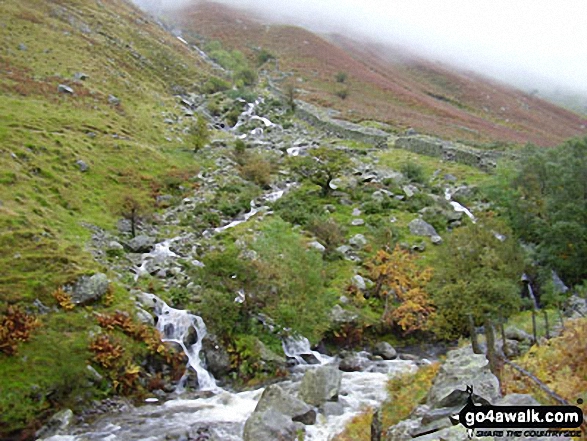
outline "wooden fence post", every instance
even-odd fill
[[[381,441],[382,429],[381,421],[380,416],[380,409],[378,408],[374,410],[372,418],[371,427],[371,441]]]
[[[481,354],[483,353],[480,348],[478,340],[474,322],[472,314],[468,314],[468,324],[471,341],[472,348],[474,353],[477,354]]]
[[[546,335],[546,339],[550,339],[550,334],[548,316],[547,311],[545,308],[543,311],[544,318],[545,324],[546,331],[545,329]]]
[[[491,371],[494,375],[498,376],[499,372],[499,365],[495,348],[495,338],[494,329],[492,323],[489,318],[487,318],[484,325],[485,329],[486,342],[487,346],[487,352],[486,356],[489,362],[489,366]]]
[[[537,333],[536,318],[536,312],[533,308],[532,311],[532,320],[533,336],[534,344],[538,345]]]

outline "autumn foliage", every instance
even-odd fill
[[[429,319],[433,316],[435,309],[425,288],[432,276],[432,268],[421,269],[416,263],[416,256],[398,246],[390,253],[382,248],[367,264],[370,278],[375,281],[374,295],[386,301],[382,319],[387,325],[397,325],[406,333],[427,329]]]
[[[19,342],[24,342],[28,340],[33,330],[41,325],[39,321],[35,316],[28,314],[16,306],[8,306],[5,315],[0,317],[0,351],[8,355],[14,355],[17,351],[17,346]]]

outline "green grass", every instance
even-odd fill
[[[58,286],[75,281],[80,275],[108,270],[98,265],[85,248],[92,235],[83,222],[114,230],[117,219],[118,200],[125,194],[135,194],[154,210],[154,195],[173,191],[165,186],[171,176],[180,176],[180,182],[197,173],[198,165],[189,149],[177,140],[188,121],[171,126],[164,123],[164,117],[180,115],[175,95],[179,90],[196,91],[208,75],[204,63],[174,38],[127,3],[114,0],[101,4],[87,0],[74,0],[66,3],[25,0],[3,2],[0,20],[0,43],[4,49],[0,54],[0,266],[0,316],[8,304],[17,304],[29,310],[35,298],[50,307],[57,306],[51,294]],[[21,344],[16,356],[0,355],[0,405],[2,415],[0,434],[35,426],[37,421],[64,406],[78,406],[101,391],[87,385],[86,365],[89,361],[89,332],[96,324],[91,312],[109,310],[103,304],[90,309],[77,308],[72,312],[52,312],[41,317],[42,326],[33,332],[31,340]],[[113,309],[132,310],[132,303],[125,289],[115,286]],[[58,94],[58,84],[67,84],[75,90],[74,95]],[[79,159],[89,164],[89,171],[82,173],[76,163]],[[89,78],[77,82],[72,78],[76,72],[84,72]],[[120,106],[114,106],[108,102],[109,94],[120,98]],[[130,353],[144,350],[129,344]],[[21,43],[26,44],[26,50],[18,50]]]

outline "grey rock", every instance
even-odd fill
[[[230,358],[228,353],[216,335],[208,333],[202,341],[202,348],[207,368],[214,377],[218,378],[224,376],[230,371],[231,367]]]
[[[81,172],[86,172],[89,170],[89,166],[82,160],[77,160],[76,163],[78,166]]]
[[[285,367],[287,364],[285,357],[277,354],[268,348],[258,339],[256,342],[260,357],[263,363],[281,367]]]
[[[315,249],[321,253],[323,253],[326,251],[326,247],[319,242],[317,241],[313,241],[308,244],[310,247]]]
[[[575,294],[568,298],[563,306],[563,310],[564,314],[568,317],[573,318],[587,317],[587,299],[582,298]]]
[[[113,95],[109,95],[108,98],[108,103],[114,106],[116,106],[120,105],[121,102],[120,99]]]
[[[340,388],[342,375],[336,366],[323,366],[315,369],[306,371],[302,380],[299,391],[299,397],[307,403],[314,406],[318,406],[326,402],[337,398]]]
[[[71,298],[74,304],[84,304],[98,300],[108,291],[109,283],[107,276],[102,273],[97,273],[90,277],[86,276],[82,276],[73,287],[71,291]]]
[[[442,237],[438,235],[433,235],[435,236],[431,236],[431,240],[434,245],[439,245],[443,243],[443,241]]]
[[[336,248],[336,251],[342,254],[347,254],[351,249],[350,247],[346,245],[343,245]]]
[[[354,275],[352,278],[352,285],[364,292],[367,288],[365,280],[362,276],[358,275]]]
[[[439,236],[434,228],[434,227],[423,220],[418,218],[411,221],[408,225],[410,232],[415,235],[422,236],[428,236],[430,237],[435,236]]]
[[[289,418],[273,409],[269,409],[262,412],[254,412],[246,421],[244,429],[243,441],[297,441],[297,430],[298,426]]]
[[[28,49],[27,45],[23,43],[21,43],[18,45],[18,49],[21,51],[27,51]]]
[[[339,370],[346,372],[356,372],[363,371],[366,366],[366,362],[365,358],[355,353],[352,353],[347,355],[340,361],[339,366]]]
[[[70,87],[66,85],[62,84],[58,85],[58,92],[61,93],[70,94],[74,94],[74,90]]]
[[[255,412],[263,412],[267,410],[274,410],[286,416],[290,417],[293,421],[297,421],[306,425],[310,425],[316,423],[316,411],[312,407],[295,397],[286,392],[278,385],[271,385],[265,389],[255,409]]]
[[[65,430],[70,426],[73,421],[73,412],[69,409],[64,409],[51,417],[47,424],[40,429],[36,433],[36,437],[41,439],[51,437]]]
[[[358,319],[358,315],[350,311],[345,310],[339,305],[335,305],[332,309],[330,313],[330,317],[331,323],[339,325],[347,323],[352,323]]]
[[[499,380],[491,372],[485,355],[473,353],[470,346],[466,346],[448,352],[446,361],[441,368],[437,377],[428,395],[426,404],[433,408],[446,407],[465,406],[468,396],[465,385],[472,385],[474,390],[474,398],[477,403],[486,404],[495,402],[500,396]]]
[[[381,357],[386,360],[392,360],[397,358],[397,352],[389,343],[385,342],[379,342],[374,346],[373,354]]]
[[[444,180],[449,182],[453,182],[457,181],[457,179],[454,175],[450,174],[445,174],[444,176]]]
[[[362,219],[353,219],[351,223],[352,226],[360,226],[365,224],[365,221]]]
[[[142,323],[153,326],[155,323],[154,318],[150,313],[139,307],[137,307],[136,314],[138,320]]]
[[[419,192],[418,188],[415,186],[410,184],[408,185],[404,185],[402,188],[403,191],[407,198],[411,198],[412,197],[417,193]]]
[[[74,79],[77,81],[84,81],[90,77],[86,74],[82,72],[76,72],[74,75]]]
[[[124,249],[124,248],[119,242],[115,241],[110,241],[107,246],[107,251],[123,251]]]
[[[145,235],[140,235],[133,238],[126,243],[126,247],[133,253],[146,253],[152,250],[155,243],[155,238]]]
[[[492,404],[502,406],[536,406],[540,404],[534,397],[528,394],[508,394]]]
[[[364,235],[360,234],[356,234],[356,235],[352,237],[349,241],[349,243],[352,247],[360,249],[364,248],[367,244],[367,240]]]
[[[533,337],[531,335],[524,331],[518,328],[509,326],[511,327],[506,327],[505,333],[506,339],[514,340],[519,342],[528,341],[532,341]]]
[[[362,212],[361,211],[360,209],[356,208],[354,208],[352,214],[352,216],[356,217],[360,216]]]

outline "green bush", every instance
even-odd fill
[[[332,218],[324,216],[312,216],[310,219],[306,227],[308,231],[315,235],[318,241],[326,247],[327,252],[331,252],[344,243],[345,239],[345,229]]]
[[[421,165],[409,159],[408,161],[403,164],[400,171],[412,182],[420,183],[422,184],[426,183],[427,179],[424,169]]]
[[[273,204],[273,209],[281,218],[290,223],[305,226],[310,220],[314,216],[323,214],[324,210],[322,204],[314,197],[300,190],[295,190],[289,192]]]
[[[217,77],[211,77],[203,84],[202,92],[206,94],[212,94],[230,89],[231,86],[229,82]]]

